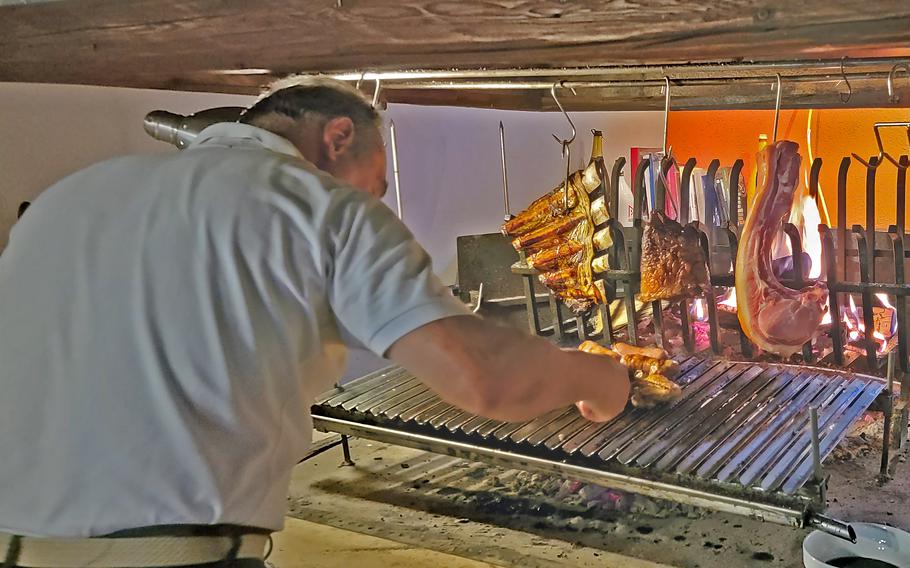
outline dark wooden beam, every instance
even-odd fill
[[[422,68],[543,67],[828,58],[910,56],[910,3],[906,0],[773,0],[729,0],[722,2],[695,0],[596,1],[592,0],[343,0],[340,9],[336,0],[67,0],[0,8],[0,81],[48,82],[250,93],[270,77],[297,72]],[[221,70],[267,69],[266,75],[224,75]],[[483,107],[477,96],[458,95]]]

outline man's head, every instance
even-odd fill
[[[291,78],[275,84],[270,90],[242,115],[240,122],[266,129],[291,141],[305,158],[321,169],[357,188],[380,197],[386,192],[386,159],[380,128],[380,116],[361,93],[346,83],[326,78]]]

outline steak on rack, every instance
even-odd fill
[[[710,286],[705,255],[699,243],[697,232],[691,227],[684,227],[676,221],[668,218],[662,211],[654,211],[644,229],[642,247],[640,301],[664,300],[673,301],[698,296]]]
[[[819,327],[827,308],[828,289],[821,281],[797,291],[784,286],[773,272],[771,254],[773,241],[790,214],[800,171],[800,160],[797,143],[790,141],[780,141],[766,147],[759,157],[759,170],[758,189],[742,230],[739,242],[735,271],[738,316],[743,330],[756,345],[765,350],[786,357],[796,352],[819,332]]]

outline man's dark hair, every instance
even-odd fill
[[[28,201],[24,201],[22,202],[21,202],[18,208],[17,216],[17,220],[22,217],[25,212],[29,207],[32,203]]]
[[[378,132],[381,122],[379,114],[361,92],[346,83],[328,78],[289,78],[278,83],[240,116],[239,122],[261,126],[272,116],[277,115],[295,120],[303,120],[318,119],[321,123],[338,117],[350,117],[357,133],[369,133],[375,128]]]

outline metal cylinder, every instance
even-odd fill
[[[852,526],[848,523],[821,515],[812,512],[808,517],[806,524],[810,527],[815,528],[824,532],[848,541],[852,543],[856,543],[856,533]]]
[[[241,107],[218,107],[216,108],[208,109],[186,116],[161,110],[153,111],[147,114],[144,120],[144,129],[151,137],[168,143],[182,149],[191,143],[204,128],[219,122],[236,122],[245,109]]]

